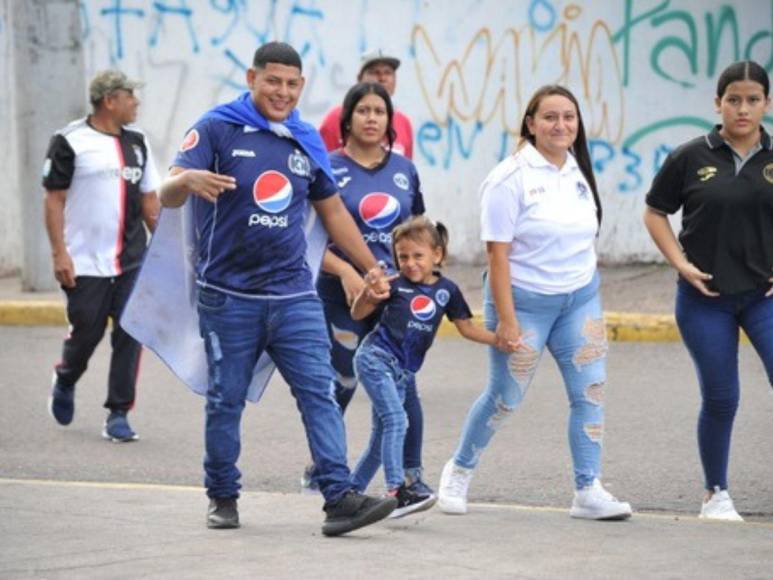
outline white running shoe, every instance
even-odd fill
[[[593,484],[582,489],[575,491],[574,499],[570,511],[570,516],[576,518],[598,520],[623,520],[629,518],[632,514],[632,509],[629,503],[619,501],[606,490],[598,479],[594,479]]]
[[[709,500],[703,502],[699,518],[704,519],[744,522],[742,517],[737,512],[727,490],[720,490],[718,486],[715,486],[713,494]]]
[[[438,500],[438,506],[441,511],[447,514],[463,515],[467,513],[467,495],[470,483],[473,476],[473,469],[464,468],[455,464],[453,458],[445,464],[439,485]]]

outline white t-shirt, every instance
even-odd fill
[[[595,202],[592,191],[573,156],[569,154],[561,170],[550,163],[530,144],[526,144],[520,151],[504,160],[493,169],[481,185],[481,240],[511,243],[509,257],[511,284],[541,294],[555,294],[572,292],[588,284],[596,271],[595,241],[598,227]]]

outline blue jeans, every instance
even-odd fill
[[[570,293],[552,295],[540,294],[516,287],[512,288],[516,314],[524,340],[531,350],[521,350],[509,355],[489,346],[489,379],[487,387],[469,411],[454,460],[457,465],[474,469],[493,435],[520,404],[531,382],[545,346],[549,349],[561,371],[570,405],[568,433],[574,468],[574,478],[577,489],[590,485],[600,474],[601,447],[604,423],[603,394],[606,378],[606,360],[608,347],[599,293],[599,279],[597,273],[588,285]],[[486,282],[484,301],[486,327],[495,331],[498,320],[490,289]]]
[[[332,345],[331,352],[332,365],[337,374],[336,381],[336,399],[344,413],[353,396],[358,382],[355,377],[353,358],[356,348],[366,335],[371,332],[378,322],[378,316],[371,316],[363,320],[353,321],[339,277],[321,273],[317,281],[317,291],[323,303],[329,336]],[[423,411],[415,380],[407,388],[404,405],[409,421],[409,426],[405,438],[404,454],[403,458],[405,470],[414,478],[420,477],[422,465],[423,419]]]
[[[319,484],[326,501],[332,504],[351,488],[346,460],[346,437],[341,413],[333,395],[333,378],[323,312],[319,299],[312,295],[286,299],[244,299],[209,288],[201,288],[198,295],[198,307],[201,334],[205,341],[209,371],[209,387],[207,395],[204,468],[207,493],[210,497],[238,497],[241,473],[236,466],[240,451],[240,422],[248,389],[256,362],[263,351],[267,352],[290,387],[301,415],[312,457],[319,470]]]
[[[764,297],[767,288],[738,294],[706,297],[681,278],[677,285],[676,318],[681,335],[696,368],[702,399],[697,429],[699,450],[704,472],[706,489],[727,489],[727,472],[732,428],[740,397],[738,358],[739,328],[743,328],[764,364],[769,380],[773,386],[773,298]]]
[[[364,491],[383,462],[384,472],[387,489],[395,489],[404,483],[403,450],[408,421],[404,406],[406,391],[411,384],[415,387],[415,376],[412,372],[402,369],[394,356],[378,347],[370,345],[367,338],[356,352],[354,361],[357,377],[372,401],[372,427],[370,439],[367,447],[361,456],[352,474],[352,483],[355,490]]]

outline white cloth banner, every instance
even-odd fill
[[[197,286],[195,280],[196,240],[191,199],[181,208],[163,208],[134,288],[121,317],[121,325],[130,335],[157,354],[176,376],[197,394],[206,395],[208,384],[208,369],[204,342],[200,335],[196,299]],[[306,259],[316,280],[327,243],[327,234],[313,209],[309,206],[305,228],[307,243]],[[275,368],[269,356],[264,352],[257,362],[247,396],[249,401],[258,402]]]

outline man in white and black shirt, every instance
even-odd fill
[[[142,84],[113,69],[97,74],[90,83],[89,93],[93,111],[88,117],[74,121],[56,133],[51,139],[43,171],[43,185],[45,189],[45,222],[51,245],[55,277],[66,294],[70,332],[64,342],[61,362],[56,365],[49,409],[58,423],[68,426],[74,415],[74,388],[87,366],[88,360],[104,334],[109,317],[113,320],[111,340],[112,353],[105,407],[110,411],[103,432],[105,438],[115,441],[131,441],[138,438],[125,417],[134,402],[141,346],[121,328],[119,318],[130,292],[147,243],[146,226],[153,231],[159,212],[159,203],[155,192],[159,179],[147,139],[140,131],[125,126],[135,121],[139,102],[133,91]]]

